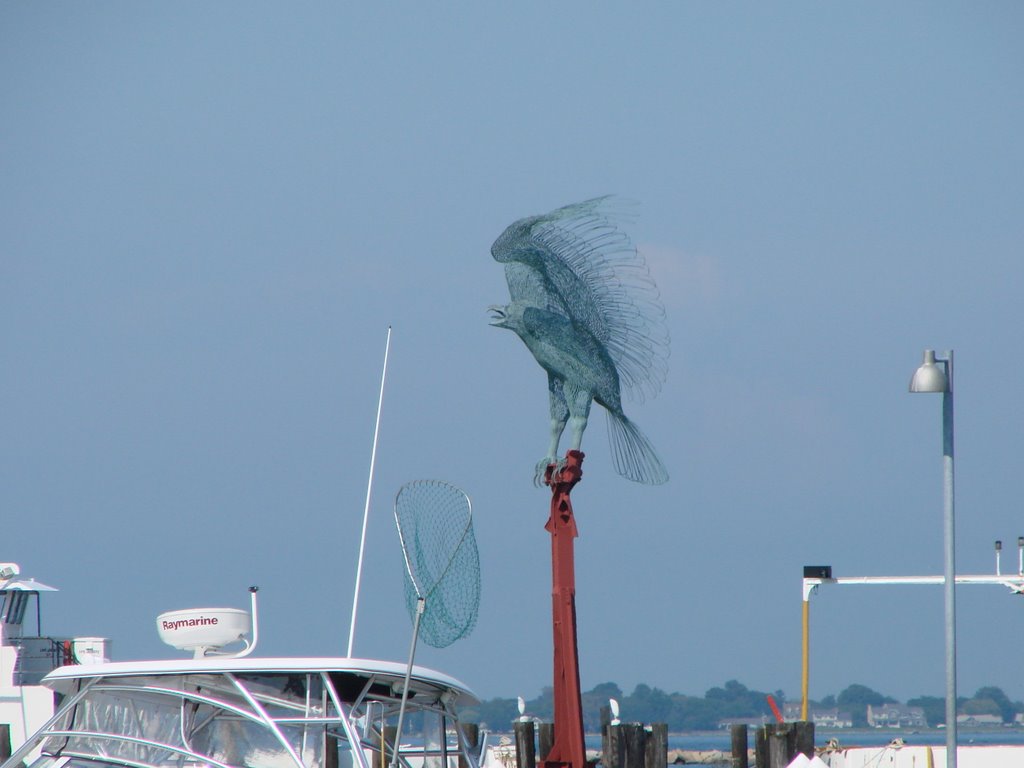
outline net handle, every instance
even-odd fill
[[[421,618],[425,609],[425,601],[424,597],[418,597],[411,644],[405,676],[398,720],[396,730],[391,768],[397,768],[399,761],[399,748],[409,691],[409,687],[416,649]]]

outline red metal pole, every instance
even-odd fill
[[[571,489],[581,480],[584,454],[570,449],[566,456],[566,465],[556,473],[554,465],[548,466],[544,481],[552,490],[550,517],[545,527],[552,536],[552,592],[554,659],[554,740],[551,750],[543,759],[544,768],[585,768],[586,759],[579,674],[575,601],[574,540],[578,534],[570,498]]]

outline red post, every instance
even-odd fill
[[[583,452],[571,450],[566,454],[566,464],[555,473],[555,465],[548,466],[544,481],[552,490],[550,517],[545,527],[552,535],[552,592],[554,659],[554,742],[550,751],[543,759],[544,768],[585,768],[586,758],[579,673],[575,601],[574,540],[578,534],[569,493],[582,477]]]

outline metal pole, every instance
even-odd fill
[[[809,599],[804,599],[802,606],[802,659],[801,708],[801,721],[808,721],[809,690],[809,607],[810,603]]]
[[[396,732],[391,768],[397,768],[399,761],[399,748],[405,712],[409,694],[409,688],[415,655],[421,618],[425,609],[425,601],[424,597],[418,597],[414,622],[413,634],[405,676]],[[426,753],[426,745],[424,745],[424,756]]]
[[[946,670],[946,768],[957,768],[956,657],[955,582],[954,455],[953,354],[951,349],[946,353],[945,368],[947,386],[943,396],[943,430],[944,562],[944,587]]]

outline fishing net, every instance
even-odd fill
[[[473,528],[471,502],[461,489],[444,482],[433,480],[416,480],[403,485],[395,499],[395,517],[405,561],[405,603],[415,624],[417,611],[422,610],[418,629],[419,637],[431,647],[442,648],[469,634],[476,624],[480,598],[480,564]]]

